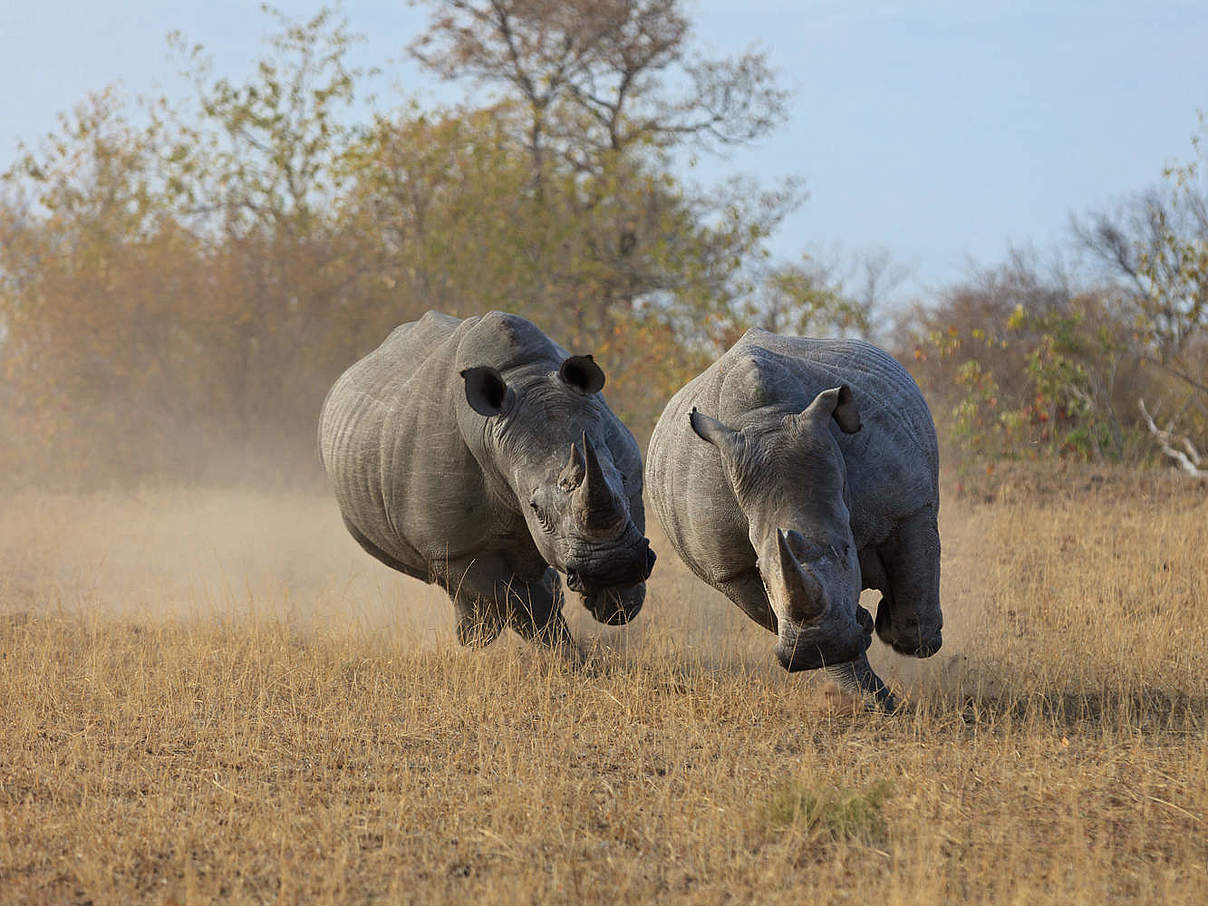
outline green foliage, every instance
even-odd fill
[[[1126,200],[1115,212],[1093,214],[1087,223],[1075,224],[1079,242],[1099,264],[1119,295],[1120,308],[1128,312],[1137,333],[1147,368],[1155,376],[1148,393],[1148,405],[1175,412],[1171,425],[1198,443],[1208,442],[1208,187],[1204,138],[1208,133],[1208,122],[1201,114],[1199,135],[1193,137],[1193,159],[1166,169],[1162,185]]]
[[[1148,338],[1164,361],[1179,359],[1190,344],[1200,338],[1208,327],[1208,183],[1203,168],[1208,161],[1208,153],[1197,135],[1192,141],[1197,158],[1165,170],[1169,192],[1164,201],[1154,198],[1149,201],[1149,214],[1154,230],[1149,240],[1138,247],[1138,272],[1144,292],[1137,298]],[[1208,123],[1201,114],[1201,129],[1208,135]]]
[[[998,411],[999,386],[991,374],[986,373],[977,359],[968,359],[957,369],[955,377],[956,385],[964,390],[964,394],[953,409],[954,435],[966,450],[977,455],[1001,454],[1002,431],[1008,432],[1017,427],[1013,413],[1005,413]]]
[[[762,806],[761,817],[770,830],[783,832],[793,828],[811,840],[873,842],[886,836],[886,825],[883,813],[884,804],[893,795],[893,784],[886,780],[878,780],[858,790],[797,782],[789,783],[776,790]]]
[[[752,285],[751,265],[764,257],[763,240],[801,197],[791,182],[766,192],[746,181],[701,190],[675,177],[670,152],[688,143],[713,146],[747,142],[766,134],[783,120],[785,96],[759,53],[736,58],[707,59],[691,51],[688,15],[681,0],[643,0],[631,3],[574,1],[553,5],[522,0],[426,0],[433,13],[426,31],[411,44],[411,52],[423,65],[444,78],[492,85],[506,100],[494,110],[493,139],[510,153],[509,174],[528,165],[528,185],[514,186],[509,204],[530,205],[513,222],[513,241],[523,249],[520,272],[506,271],[506,279],[536,273],[522,296],[552,332],[572,343],[596,343],[631,329],[666,328],[676,339],[672,362],[722,348],[746,327],[739,304]],[[492,198],[489,188],[477,198]]]
[[[761,294],[752,300],[751,319],[767,330],[807,336],[866,335],[871,328],[870,309],[844,291],[842,281],[834,279],[806,255],[800,264],[785,265],[772,269],[764,279]]]
[[[1094,461],[1132,461],[1144,450],[1142,431],[1135,416],[1133,393],[1144,392],[1142,338],[1120,309],[1118,298],[1106,291],[1076,293],[1061,285],[1046,285],[1035,275],[1005,271],[979,288],[956,289],[947,305],[930,310],[915,332],[914,371],[932,400],[948,406],[947,430],[961,460],[1067,458]],[[945,409],[932,405],[941,416]]]
[[[201,45],[190,45],[179,31],[168,37],[196,90],[196,109],[174,112],[179,138],[167,163],[172,184],[199,213],[222,213],[226,230],[246,232],[260,226],[305,233],[337,195],[349,128],[340,116],[354,101],[357,80],[365,73],[346,64],[347,52],[357,39],[347,31],[347,23],[325,7],[306,22],[293,22],[265,5],[281,30],[269,38],[269,53],[255,64],[253,77],[243,82],[211,77],[211,65]]]

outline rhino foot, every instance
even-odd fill
[[[906,619],[881,602],[875,622],[875,631],[879,638],[896,652],[905,656],[920,658],[930,657],[942,647],[942,632],[940,628],[926,629],[915,619]]]
[[[880,711],[886,713],[893,713],[899,708],[899,702],[872,669],[865,654],[850,662],[827,667],[827,672],[845,692],[859,696],[863,702],[866,711]]]

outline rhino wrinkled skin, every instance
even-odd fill
[[[599,622],[626,623],[641,609],[654,555],[645,536],[640,453],[635,441],[599,395],[605,376],[590,356],[571,356],[526,319],[497,311],[464,320],[433,312],[398,328],[377,349],[348,369],[329,392],[320,416],[320,454],[348,531],[368,553],[399,572],[443,586],[454,602],[458,639],[469,646],[490,643],[506,624],[525,637],[554,645],[571,644],[563,614],[560,572]]]
[[[844,686],[891,710],[897,703],[869,666],[865,652],[873,632],[901,654],[927,658],[941,647],[942,618],[939,600],[938,451],[933,421],[921,392],[904,368],[885,352],[863,341],[786,337],[751,329],[722,357],[673,396],[657,424],[647,452],[646,481],[651,503],[673,546],[696,575],[738,604],[751,618],[779,636],[775,654],[788,671],[826,666]],[[857,603],[863,587],[882,592],[875,619]]]

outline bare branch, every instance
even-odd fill
[[[1208,385],[1203,382],[1165,362],[1149,356],[1143,356],[1143,362],[1153,365],[1163,370],[1192,387],[1204,393],[1208,393]]]
[[[1160,429],[1147,409],[1143,399],[1138,399],[1138,405],[1150,432],[1155,438],[1163,453],[1177,463],[1181,471],[1190,476],[1200,478],[1208,477],[1208,469],[1199,467],[1203,458],[1187,436],[1173,434],[1170,426]]]
[[[525,101],[529,120],[530,146],[539,169],[543,150],[562,157],[592,160],[597,171],[608,154],[634,148],[665,150],[690,140],[712,148],[750,142],[768,133],[784,119],[785,95],[763,55],[756,52],[720,59],[688,57],[691,28],[681,0],[416,0],[434,11],[427,30],[409,46],[413,57],[445,79],[467,78],[499,85]]]

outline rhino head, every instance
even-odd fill
[[[484,365],[463,371],[467,401],[476,414],[486,417],[485,445],[493,450],[496,468],[511,490],[534,543],[544,560],[565,575],[568,588],[583,595],[584,603],[598,621],[614,625],[628,622],[640,609],[645,594],[632,590],[649,576],[656,558],[648,540],[632,519],[621,472],[614,463],[605,438],[606,425],[615,418],[599,396],[606,376],[590,355],[567,357],[555,373],[539,367],[525,370],[509,384],[497,369]]]
[[[873,624],[869,613],[859,606],[861,571],[851,527],[845,460],[830,426],[833,420],[847,434],[860,430],[860,418],[849,387],[845,385],[821,392],[804,411],[737,431],[693,409],[690,418],[693,432],[719,449],[727,478],[749,525],[749,540],[757,555],[757,566],[778,625],[777,657],[790,672],[850,662],[864,653],[870,643]]]

